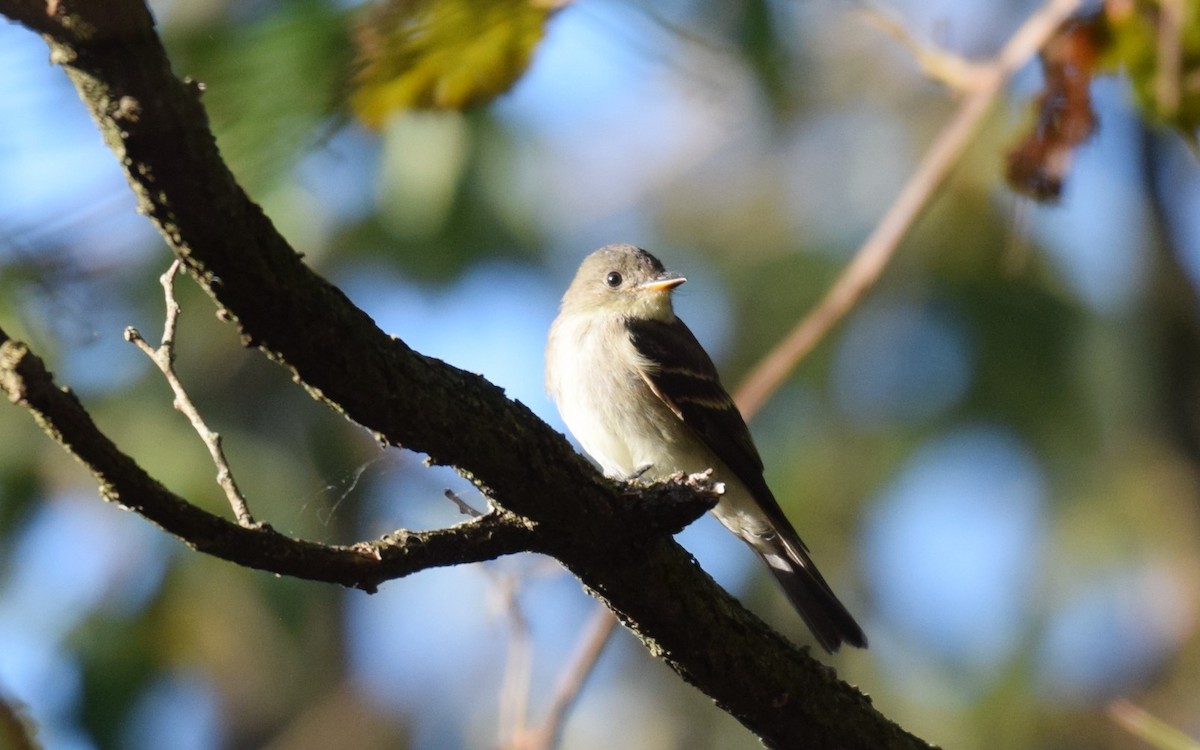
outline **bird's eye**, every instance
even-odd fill
[[[623,276],[618,272],[612,271],[607,274],[605,281],[608,285],[613,288],[619,287],[623,280]]]

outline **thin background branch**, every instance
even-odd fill
[[[1080,0],[1050,0],[1026,20],[989,64],[974,69],[973,84],[955,114],[935,139],[886,213],[837,280],[815,308],[752,369],[733,396],[747,420],[756,414],[796,366],[855,305],[878,280],[907,232],[958,161],[1008,79],[1032,58],[1066,19],[1081,6]]]
[[[1107,712],[1113,722],[1151,747],[1160,750],[1200,750],[1200,743],[1190,737],[1183,732],[1161,720],[1126,699],[1118,699],[1109,704]]]
[[[522,743],[527,734],[528,707],[531,691],[533,652],[532,635],[528,620],[521,606],[518,596],[521,583],[520,576],[511,571],[505,575],[493,576],[493,590],[497,595],[510,631],[499,704],[499,737],[514,737],[512,744],[506,746],[507,750],[526,750],[529,746]]]
[[[1179,110],[1181,99],[1181,80],[1183,59],[1181,38],[1185,12],[1184,0],[1162,0],[1159,4],[1159,31],[1157,41],[1157,71],[1154,82],[1155,95],[1159,109],[1168,118],[1175,116]]]

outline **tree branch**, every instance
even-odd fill
[[[795,367],[856,304],[878,280],[906,234],[955,165],[1008,79],[1037,53],[1049,38],[1080,5],[1080,0],[1049,0],[1023,23],[989,64],[972,68],[969,91],[955,114],[935,139],[891,206],[820,303],[793,328],[751,371],[733,396],[746,418],[756,413]]]
[[[196,408],[174,369],[175,353],[174,346],[176,328],[181,309],[174,296],[174,280],[181,263],[177,259],[159,279],[163,287],[166,305],[166,317],[161,342],[158,348],[153,348],[133,326],[125,328],[125,338],[132,343],[150,359],[162,373],[173,391],[175,408],[186,416],[208,450],[218,471],[217,480],[230,504],[239,525],[251,528],[259,525],[254,519],[226,459],[220,434],[210,429]]]
[[[605,647],[615,630],[617,622],[609,610],[597,608],[586,626],[583,636],[576,647],[576,652],[559,677],[550,707],[542,723],[528,732],[521,746],[521,750],[550,750],[557,746],[567,717],[586,681],[594,669]]]
[[[0,329],[0,388],[9,400],[28,409],[43,428],[92,472],[104,498],[142,515],[193,548],[245,566],[276,573],[374,591],[379,583],[424,569],[493,559],[502,555],[534,549],[530,525],[510,513],[497,511],[442,530],[423,532],[401,531],[386,539],[347,546],[333,546],[292,539],[266,527],[244,527],[204,511],[167,490],[103,435],[73,393],[55,385],[43,362],[22,343],[11,339]]]
[[[383,332],[341,292],[311,271],[243,192],[221,160],[199,99],[200,87],[175,78],[145,6],[133,0],[57,0],[54,15],[27,22],[47,39],[53,60],[63,65],[126,174],[144,213],[154,221],[177,256],[240,330],[243,340],[289,368],[311,394],[391,443],[427,453],[434,462],[455,466],[481,489],[501,514],[461,525],[507,524],[506,513],[533,529],[530,545],[559,559],[640,638],[646,647],[772,746],[861,748],[928,747],[875,711],[866,697],[837,680],[833,672],[787,642],[715,584],[674,540],[643,534],[644,498],[671,488],[617,492],[554,431],[488,381],[418,353]],[[165,490],[101,435],[73,397],[59,392],[22,345],[5,343],[5,389],[34,413],[61,442],[91,465],[109,465],[115,473],[97,474],[103,493],[144,513],[204,551],[232,549],[228,536],[262,545],[269,538],[279,559],[245,550],[244,565],[287,567],[287,573],[328,580],[328,574],[302,566],[288,556],[296,547],[275,533],[246,529],[201,512]],[[351,555],[314,550],[344,568],[373,568],[391,559],[386,544],[377,563],[365,550]],[[447,531],[398,540],[412,555],[435,546]],[[25,22],[31,0],[0,0],[0,11]],[[84,442],[70,436],[76,429],[89,437]]]
[[[503,555],[543,549],[531,523],[501,508],[445,529],[418,532],[401,529],[380,540],[360,542],[349,546],[327,545],[289,538],[264,525],[247,526],[233,523],[201,509],[167,490],[101,432],[74,394],[56,386],[40,358],[0,328],[0,389],[13,402],[29,410],[41,427],[94,475],[104,498],[147,518],[195,549],[246,566],[276,573],[374,591],[379,583],[429,568],[490,560]],[[675,533],[712,507],[715,501],[707,475],[694,475],[648,489],[643,493],[625,492],[623,506],[612,518],[615,531],[638,519],[643,522],[640,533],[626,536],[631,541]]]

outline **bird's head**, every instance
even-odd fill
[[[585,258],[563,298],[562,307],[564,311],[580,313],[606,314],[641,320],[673,321],[674,317],[670,295],[673,289],[686,281],[683,276],[667,271],[659,260],[644,250],[628,244],[616,244],[603,247]]]

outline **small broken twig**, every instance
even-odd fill
[[[444,496],[455,504],[461,514],[474,518],[478,518],[484,514],[464,500],[456,493],[452,490],[448,488],[444,490]]]
[[[209,429],[191,400],[174,370],[174,347],[177,324],[181,309],[174,296],[174,280],[181,266],[181,261],[175,260],[170,267],[159,279],[164,291],[166,310],[162,340],[158,348],[154,348],[145,340],[137,329],[131,326],[126,328],[124,334],[125,339],[134,344],[151,359],[163,374],[174,393],[173,406],[187,417],[207,448],[217,469],[217,480],[230,503],[238,524],[247,528],[260,528],[261,524],[254,519],[230,469],[222,448],[220,434]]]

